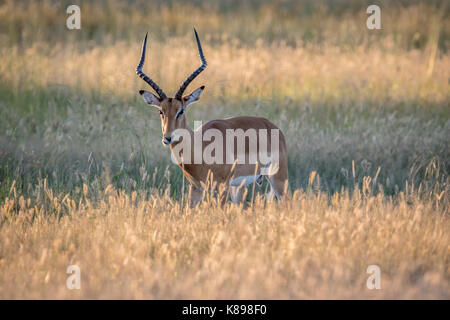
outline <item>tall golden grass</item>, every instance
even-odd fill
[[[399,51],[359,46],[349,52],[335,46],[305,47],[295,48],[282,44],[266,46],[261,44],[248,48],[229,42],[214,46],[208,45],[208,40],[204,39],[204,49],[208,62],[208,67],[202,76],[193,82],[192,89],[206,83],[207,89],[203,98],[208,102],[221,96],[226,99],[243,100],[254,97],[265,99],[273,97],[288,97],[292,99],[308,99],[313,101],[372,100],[384,101],[389,99],[443,103],[447,101],[450,58],[447,54],[433,57],[433,76],[427,80],[429,55],[425,50]],[[25,48],[18,46],[0,48],[3,59],[0,65],[3,80],[16,90],[61,86],[88,92],[94,91],[129,100],[136,95],[136,90],[146,85],[134,74],[140,52],[141,41],[134,43],[120,42],[104,47],[98,46],[80,51],[76,43],[52,46],[45,43],[35,43]],[[145,69],[159,85],[172,94],[199,63],[192,32],[188,32],[187,37],[168,39],[163,43],[150,40]]]
[[[397,298],[449,298],[449,199],[438,195],[423,198],[415,191],[402,192],[396,199],[370,193],[370,182],[351,196],[345,191],[330,197],[323,193],[296,191],[285,203],[266,203],[258,195],[252,208],[247,210],[232,204],[221,207],[213,200],[205,201],[196,209],[181,208],[180,203],[167,196],[152,195],[148,198],[136,192],[129,195],[110,186],[98,195],[98,200],[94,203],[87,197],[88,187],[84,186],[84,196],[76,202],[68,197],[57,197],[43,183],[42,190],[42,204],[33,206],[29,200],[11,190],[11,196],[1,205],[0,298],[17,298],[75,299],[82,298],[216,299],[231,298],[246,299],[353,298],[388,299]],[[81,271],[81,289],[67,290],[68,265],[78,265]],[[370,275],[366,271],[369,265],[378,265],[381,270],[381,289],[368,290],[366,283]]]

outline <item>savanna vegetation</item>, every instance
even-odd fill
[[[450,11],[445,1],[376,1],[382,11],[382,30],[366,29],[366,8],[372,1],[141,1],[81,1],[81,30],[66,29],[66,7],[78,1],[0,1],[0,216],[0,298],[446,298],[450,298],[449,178],[450,162]],[[206,193],[204,203],[192,210],[186,206],[187,184],[178,168],[170,160],[169,150],[162,147],[158,112],[143,102],[137,91],[147,87],[135,74],[143,36],[150,31],[145,71],[169,94],[173,94],[187,75],[199,65],[192,27],[199,32],[209,67],[189,87],[207,86],[199,103],[192,106],[187,115],[190,123],[238,115],[255,115],[267,117],[285,132],[289,153],[289,198],[283,202],[268,202],[260,195],[268,185],[248,187],[247,209],[229,203],[221,207],[213,194]],[[82,272],[81,290],[66,289],[66,266],[77,264]],[[377,264],[382,271],[382,290],[367,290],[367,266]]]

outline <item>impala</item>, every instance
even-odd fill
[[[271,188],[266,197],[271,198],[275,195],[280,200],[286,192],[288,183],[287,153],[284,135],[274,124],[265,118],[245,116],[210,121],[193,131],[189,126],[186,117],[187,108],[199,99],[205,87],[204,85],[187,95],[182,95],[190,83],[206,68],[207,64],[197,32],[194,28],[199,53],[202,65],[193,72],[181,85],[173,98],[167,96],[159,86],[148,76],[142,70],[145,58],[147,34],[144,38],[140,60],[136,70],[137,75],[153,88],[157,95],[144,90],[139,91],[144,101],[148,104],[157,108],[160,112],[163,145],[170,147],[172,158],[182,170],[185,177],[190,182],[189,199],[191,208],[201,200],[204,186],[208,184],[209,179],[214,180],[216,186],[225,185],[234,202],[241,202],[245,186],[256,182],[260,184],[264,175],[268,178]],[[214,160],[202,158],[207,152]]]

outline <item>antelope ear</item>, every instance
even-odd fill
[[[146,103],[153,106],[159,107],[161,102],[159,98],[152,93],[144,90],[140,90],[139,92]]]
[[[206,86],[201,86],[201,87],[195,90],[190,94],[186,96],[183,97],[184,106],[185,108],[189,105],[198,101],[205,87]]]

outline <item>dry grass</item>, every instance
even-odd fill
[[[448,9],[438,1],[382,2],[382,31],[370,31],[365,28],[365,7],[360,1],[341,1],[338,7],[331,1],[259,1],[252,6],[240,1],[211,1],[182,4],[177,1],[101,1],[82,4],[82,31],[69,31],[64,27],[66,2],[56,1],[0,1],[0,223],[0,298],[427,298],[450,299],[450,241],[449,237],[450,177],[450,54]],[[134,73],[144,31],[151,31],[145,69],[170,95],[199,63],[191,27],[198,28],[209,66],[190,88],[207,84],[201,101],[188,111],[189,123],[237,115],[257,115],[267,117],[281,128],[287,137],[291,199],[283,203],[267,203],[257,196],[254,206],[247,210],[229,204],[221,209],[210,199],[193,211],[181,206],[183,182],[180,170],[170,163],[168,151],[161,146],[158,114],[142,102],[136,92],[146,86]],[[82,274],[82,290],[66,290],[67,265],[79,264]],[[382,290],[368,290],[366,268],[373,263],[381,267]]]
[[[430,103],[445,103],[448,99],[448,85],[450,58],[448,54],[436,56],[432,78],[427,80],[429,54],[418,50],[398,51],[360,46],[349,52],[335,46],[295,48],[282,44],[267,46],[261,44],[248,48],[241,47],[236,43],[229,42],[211,47],[205,38],[203,47],[208,60],[208,69],[191,86],[195,88],[203,84],[208,85],[204,100],[209,101],[222,95],[225,99],[242,100],[254,97],[265,99],[276,97],[288,97],[296,100],[307,99],[313,102],[330,101],[334,102],[375,100],[382,102],[391,99],[395,101],[426,101]],[[27,48],[16,46],[1,48],[0,53],[4,58],[0,66],[3,80],[11,86],[11,90],[25,90],[35,88],[67,88],[80,90],[84,94],[95,92],[129,100],[135,96],[138,88],[145,87],[143,81],[134,75],[142,39],[131,45],[125,42],[118,42],[112,45],[82,50],[71,44],[52,46],[45,43],[36,43]],[[199,63],[192,35],[190,31],[186,37],[169,39],[162,43],[151,40],[145,69],[169,94],[173,94],[184,79]]]
[[[253,208],[245,211],[233,204],[219,209],[213,201],[205,202],[195,210],[180,209],[179,203],[167,197],[151,196],[148,200],[134,193],[130,196],[109,187],[94,205],[84,196],[77,204],[68,197],[57,198],[48,190],[42,189],[45,205],[30,206],[23,197],[14,200],[14,194],[1,206],[0,261],[0,298],[148,298],[152,299],[225,298],[251,299],[274,298],[375,298],[450,298],[449,271],[449,222],[448,215],[449,199],[432,196],[430,200],[421,200],[417,193],[403,193],[395,200],[380,195],[374,196],[361,190],[351,197],[344,192],[329,198],[323,193],[295,192],[292,198],[283,204],[266,204],[258,198]],[[73,263],[81,268],[81,290],[66,290],[66,268]],[[374,263],[381,268],[381,290],[368,290],[366,268]],[[60,216],[61,210],[68,213]]]

